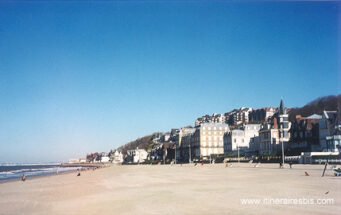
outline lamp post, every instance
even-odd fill
[[[237,153],[238,159],[238,163],[240,163],[240,158],[239,145],[237,143]]]
[[[189,163],[191,163],[191,147],[189,143]]]
[[[284,143],[283,139],[284,135],[283,124],[281,124],[280,132],[281,134],[282,150],[282,164],[284,168],[285,159],[284,154]]]
[[[138,150],[138,154],[139,158],[138,164],[140,164],[140,159],[141,161],[140,157],[141,159],[140,154],[140,152]]]
[[[176,159],[177,161],[176,156],[176,152],[177,146],[175,142],[175,150],[174,161],[175,165],[177,162]]]

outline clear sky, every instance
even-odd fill
[[[278,106],[282,97],[288,107],[301,106],[317,97],[341,93],[340,61],[340,4],[333,2],[245,2],[241,3],[225,1],[167,1],[159,2],[153,1],[81,2],[75,1],[71,3],[64,1],[44,2],[0,1],[0,162],[66,161],[70,158],[84,157],[87,152],[108,151],[132,140],[155,131],[162,131],[193,124],[196,118],[204,114],[221,113],[243,106],[257,108],[267,106]]]

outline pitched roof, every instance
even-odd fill
[[[307,117],[305,118],[308,119],[322,119],[322,116],[317,114],[313,114]]]

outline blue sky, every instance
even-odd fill
[[[96,3],[56,1],[52,2],[0,2],[0,162],[61,161],[76,157],[82,157],[89,151],[108,151],[138,137],[157,131],[164,131],[192,124],[197,117],[207,113],[222,113],[245,105],[256,108],[267,106],[277,106],[282,97],[288,107],[301,106],[317,97],[341,93],[340,61],[340,4],[333,2],[270,2],[188,1],[141,2],[137,1],[104,2]]]

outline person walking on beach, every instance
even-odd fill
[[[21,178],[22,181],[24,182],[26,180],[26,176],[23,174]]]

